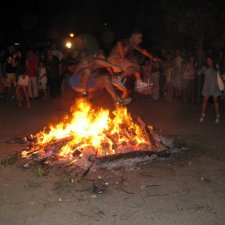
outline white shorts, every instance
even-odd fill
[[[27,75],[23,75],[25,76],[20,75],[18,79],[18,85],[23,86],[28,86],[29,78],[29,76]]]

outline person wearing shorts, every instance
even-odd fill
[[[18,67],[18,80],[16,88],[16,95],[18,104],[18,108],[22,108],[22,100],[24,95],[26,102],[26,107],[29,108],[31,107],[30,100],[28,92],[29,79],[30,79],[28,75],[27,76],[26,71],[25,62],[23,65],[22,62],[19,69]]]
[[[115,67],[114,68],[120,69],[119,67],[108,62],[100,58],[91,56],[93,57],[84,57],[76,67],[74,71],[74,73],[70,78],[70,84],[73,89],[74,90],[83,94],[83,96],[87,95],[87,92],[93,92],[103,88],[110,94],[114,101],[116,105],[125,105],[130,103],[132,99],[124,98],[124,99],[118,96],[113,87],[110,79],[108,75],[109,71],[105,68],[111,67]]]

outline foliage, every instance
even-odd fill
[[[39,177],[46,176],[48,173],[49,172],[47,168],[40,164],[38,164],[34,169],[34,171],[35,175]]]
[[[5,166],[12,165],[18,161],[18,155],[16,154],[14,155],[9,157],[5,159],[0,160],[0,168],[7,167]]]
[[[171,1],[165,0],[161,0],[161,6],[165,11],[166,15],[165,20],[166,18],[166,23],[168,30],[183,33],[190,37],[191,37],[195,40],[201,40],[199,39],[205,40],[213,37],[221,32],[225,30],[225,26],[224,22],[225,17],[224,8],[225,10],[225,5],[223,1],[215,0],[210,0],[206,1],[202,0],[194,1],[196,0],[175,0]]]

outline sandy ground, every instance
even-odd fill
[[[37,177],[32,169],[23,169],[19,160],[12,165],[2,166],[0,170],[0,225],[7,225],[93,225],[193,225],[225,225],[225,125],[225,102],[221,102],[221,113],[222,117],[220,125],[214,123],[214,114],[212,104],[208,108],[206,121],[201,125],[198,121],[199,117],[200,105],[196,104],[182,104],[178,102],[167,104],[160,100],[155,102],[145,96],[135,95],[135,100],[127,107],[134,118],[141,116],[145,121],[154,125],[160,134],[178,138],[189,147],[173,154],[168,158],[155,160],[149,163],[112,170],[101,170],[90,173],[82,180],[73,179],[73,174],[64,173],[59,170],[52,170],[47,176]],[[32,101],[32,109],[17,109],[14,102],[0,102],[0,159],[4,159],[13,154],[22,150],[24,145],[5,143],[19,136],[25,136],[39,131],[50,122],[55,123],[60,120],[68,111],[73,101],[73,94],[68,94],[59,99],[45,102]],[[98,99],[94,101],[96,106],[101,104],[105,107],[113,108],[112,101],[105,92],[101,92]],[[103,193],[98,191],[99,186]]]

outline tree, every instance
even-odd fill
[[[202,0],[175,0],[171,1],[165,0],[161,0],[161,4],[164,10],[166,15],[165,17],[168,30],[177,32],[182,33],[191,38],[194,42],[198,49],[202,49],[206,41],[211,39],[221,33],[219,32],[225,31],[225,23],[224,25],[225,17],[225,5],[224,1],[216,0],[206,0],[208,1]]]

